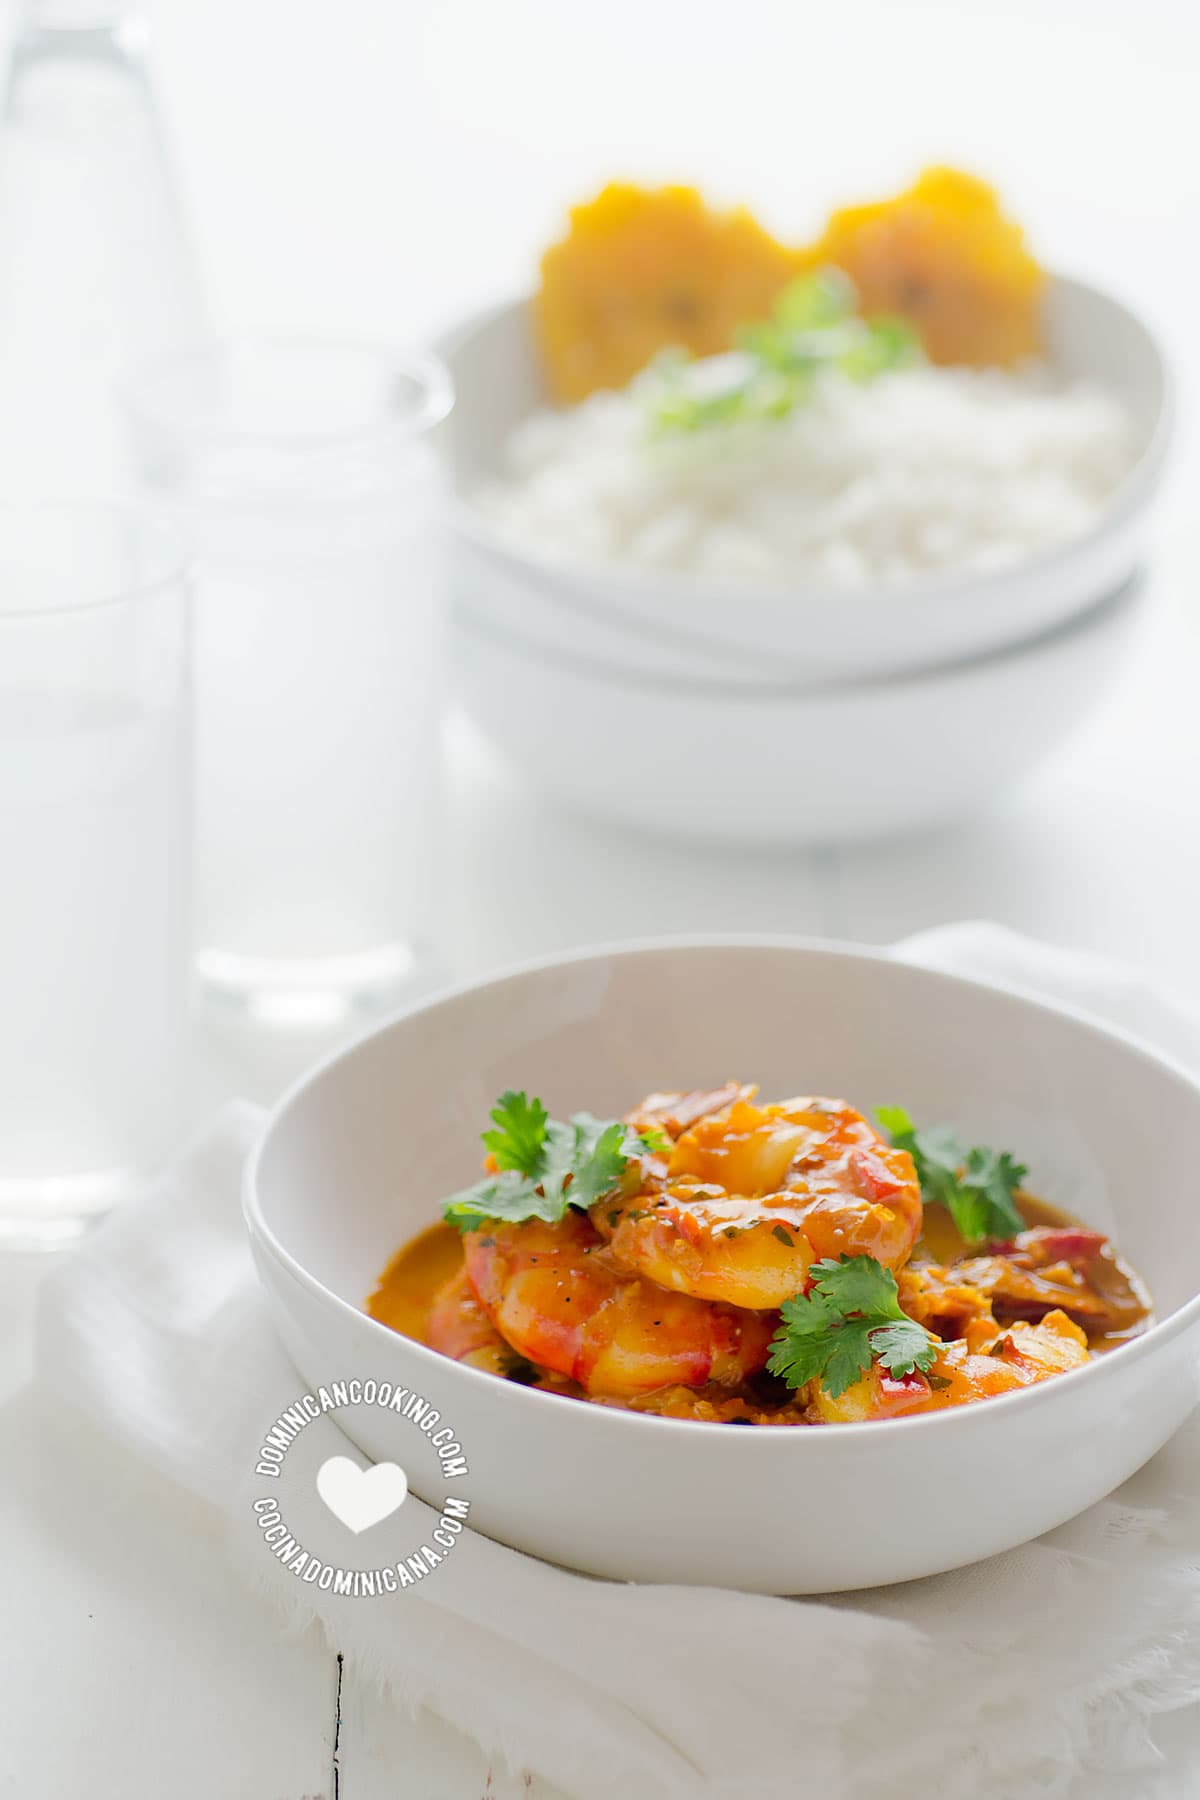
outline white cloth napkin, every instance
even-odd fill
[[[40,1381],[225,1515],[229,1548],[248,1578],[295,1618],[319,1618],[333,1645],[387,1687],[401,1706],[428,1706],[519,1769],[541,1774],[580,1800],[763,1800],[809,1794],[832,1800],[905,1800],[916,1794],[966,1800],[1150,1799],[1164,1773],[1151,1739],[1154,1716],[1200,1700],[1200,1429],[1194,1419],[1158,1458],[1108,1501],[1036,1543],[963,1572],[829,1602],[774,1599],[715,1590],[614,1584],[572,1575],[466,1531],[434,1576],[389,1599],[338,1598],[304,1585],[265,1552],[250,1510],[254,1462],[264,1430],[305,1388],[270,1331],[246,1247],[238,1197],[240,1167],[262,1114],[246,1105],[229,1109],[151,1197],[112,1219],[45,1280],[36,1327]],[[899,947],[896,954],[1056,997],[1123,1023],[1200,1070],[1200,1029],[1131,974],[981,924],[934,931]],[[316,1554],[348,1560],[315,1492],[301,1515],[291,1482],[287,1525]],[[337,1452],[363,1461],[327,1415],[292,1444],[312,1469]],[[402,1534],[410,1550],[420,1501],[411,1496],[395,1517],[372,1529],[371,1560],[382,1564]]]

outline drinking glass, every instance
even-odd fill
[[[439,569],[439,476],[431,435],[451,409],[450,380],[436,361],[358,345],[269,340],[213,344],[160,364],[145,375],[132,398],[132,420],[142,474],[156,495],[173,507],[196,551],[197,859],[197,967],[207,989],[270,1024],[332,1024],[354,1007],[428,983],[436,963],[439,855],[443,613]]]
[[[190,793],[187,584],[183,558],[172,531],[145,514],[123,507],[46,503],[0,507],[0,1242],[50,1246],[67,1240],[171,1156],[183,1137],[186,1114]]]

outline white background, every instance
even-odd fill
[[[1049,265],[1104,280],[1160,323],[1180,370],[1185,412],[1153,576],[1155,623],[1118,696],[1027,791],[955,833],[835,855],[710,855],[628,843],[520,793],[462,728],[453,733],[448,958],[459,975],[566,944],[668,929],[817,929],[881,940],[952,917],[988,915],[1063,942],[1137,959],[1200,1007],[1197,919],[1200,632],[1193,621],[1200,570],[1191,398],[1200,382],[1197,309],[1200,207],[1200,13],[1186,0],[941,0],[818,5],[757,0],[429,0],[162,0],[155,14],[158,84],[219,321],[226,325],[415,337],[531,278],[540,246],[559,231],[565,206],[612,176],[698,181],[716,198],[750,201],[781,234],[802,238],[833,204],[903,185],[925,160],[950,160],[994,178]],[[94,1442],[67,1447],[42,1428],[35,1402],[21,1395],[0,1413],[5,1587],[22,1628],[2,1634],[6,1727],[0,1793],[107,1800],[265,1800],[332,1793],[334,1662],[313,1642],[283,1645],[273,1621],[228,1577],[201,1515]],[[352,1680],[342,1695],[341,1800],[475,1800],[488,1774],[479,1754],[431,1723],[398,1720]],[[314,1044],[239,1045],[210,1026],[202,1035],[201,1109],[238,1087],[268,1098]],[[15,1388],[28,1361],[29,1269],[4,1269],[0,1380]],[[1170,1725],[1172,1794],[1196,1792],[1186,1720]]]
[[[1182,427],[1162,534],[1183,548],[1159,561],[1162,606],[1193,610],[1191,394],[1200,383],[1200,11],[1185,0],[877,0],[840,5],[761,0],[449,0],[424,6],[407,0],[162,0],[155,17],[160,85],[218,316],[226,324],[416,335],[532,278],[540,247],[561,229],[565,206],[613,175],[696,180],[721,199],[750,201],[780,233],[802,238],[835,202],[890,190],[930,159],[952,160],[992,177],[1049,265],[1100,279],[1138,304],[1164,330],[1183,383]],[[739,924],[837,928],[879,939],[966,912],[991,914],[1055,938],[1148,959],[1200,1005],[1200,959],[1190,953],[1194,894],[1186,821],[1195,769],[1189,620],[1186,659],[1170,644],[1146,688],[1132,671],[1122,703],[1048,770],[1038,790],[1005,806],[974,834],[831,859],[749,859],[757,878],[703,860],[639,853],[571,821],[549,821],[497,778],[459,784],[451,956],[462,973],[510,954],[641,929]],[[479,904],[473,876],[497,854],[511,881],[506,919]],[[519,854],[554,831],[563,850],[555,893]],[[590,875],[599,856],[615,874],[599,896]]]
[[[883,0],[836,5],[780,0],[479,0],[161,0],[155,14],[159,78],[220,312],[239,321],[397,332],[529,279],[539,248],[558,228],[564,207],[612,176],[695,180],[716,198],[750,201],[780,233],[803,238],[835,202],[887,191],[926,160],[952,160],[996,179],[1048,262],[1164,301],[1197,270],[1194,223],[1200,203],[1197,115],[1200,21],[1188,0]]]

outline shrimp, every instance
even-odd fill
[[[915,1372],[908,1376],[893,1376],[876,1363],[861,1379],[835,1398],[813,1383],[812,1405],[816,1418],[827,1423],[865,1422],[927,1412],[990,1398],[1055,1376],[1091,1360],[1085,1333],[1065,1312],[1052,1310],[1036,1325],[1018,1322],[1006,1331],[981,1319],[969,1324],[964,1337],[942,1345],[928,1376]]]
[[[735,1384],[764,1366],[775,1320],[663,1291],[620,1266],[584,1213],[570,1212],[559,1222],[491,1223],[464,1236],[467,1276],[479,1303],[507,1344],[530,1362],[575,1380],[588,1394],[635,1395],[670,1385]]]
[[[770,1310],[804,1289],[810,1263],[824,1257],[867,1253],[893,1269],[906,1262],[921,1226],[920,1190],[910,1156],[883,1141],[863,1116],[839,1100],[801,1098],[763,1107],[753,1104],[754,1089],[731,1085],[707,1095],[654,1095],[628,1117],[636,1126],[656,1125],[674,1138],[667,1153],[643,1160],[641,1193],[596,1203],[589,1215],[619,1264],[661,1286],[692,1297],[750,1309]]]
[[[424,1337],[429,1347],[452,1359],[500,1374],[508,1374],[515,1359],[511,1348],[497,1331],[476,1296],[463,1266],[438,1290],[429,1312]]]

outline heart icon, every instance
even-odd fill
[[[395,1463],[385,1461],[363,1469],[348,1458],[340,1455],[327,1459],[318,1470],[316,1480],[318,1494],[331,1513],[356,1536],[391,1516],[405,1501],[408,1491],[407,1477],[403,1469]]]

